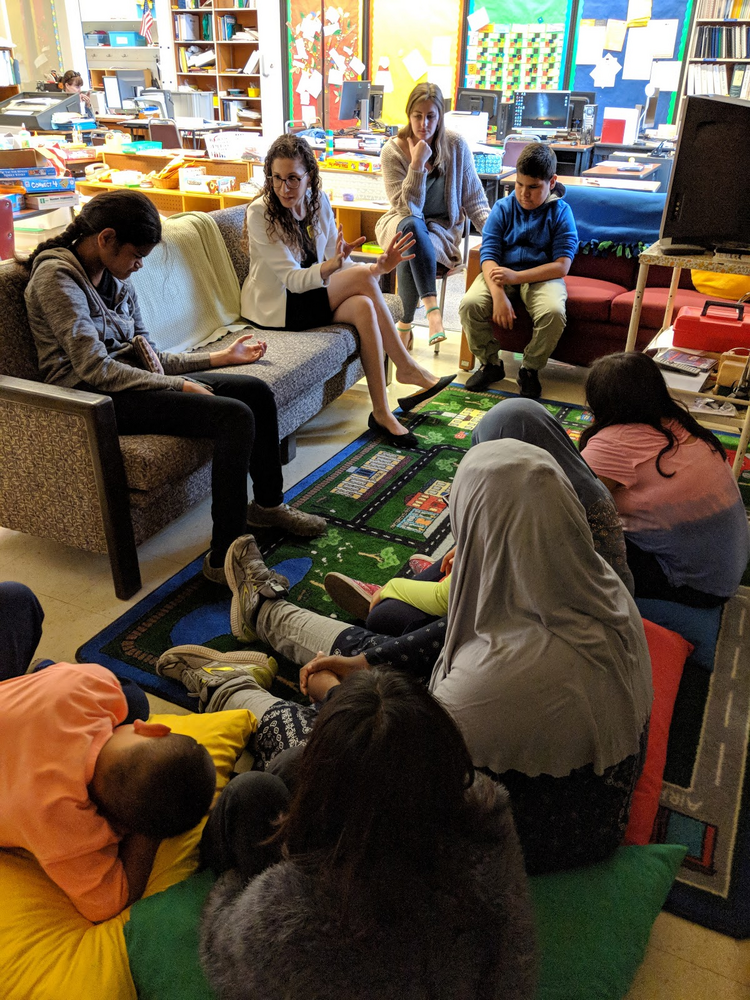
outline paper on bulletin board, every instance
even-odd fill
[[[627,28],[627,22],[623,20],[611,19],[607,19],[604,45],[604,49],[614,51],[622,51],[625,40]]]
[[[350,60],[349,66],[357,75],[361,75],[365,69],[365,64],[358,59],[357,57],[353,56]]]
[[[305,46],[304,42],[301,38],[297,38],[295,42],[295,57],[300,59],[304,61],[307,59],[307,55]]]
[[[323,32],[325,37],[329,37],[334,34],[340,31],[340,26],[337,22],[337,24],[328,24],[323,28]]]
[[[653,59],[673,59],[679,23],[677,19],[651,19],[647,26],[649,48]]]
[[[339,86],[343,84],[344,80],[344,76],[343,72],[337,69],[330,69],[328,73],[328,81],[329,85]]]
[[[326,22],[333,24],[338,24],[340,19],[340,10],[330,5],[326,10]]]
[[[639,27],[637,28],[629,28],[623,63],[623,80],[650,80],[652,71],[653,56],[649,43],[648,27]]]
[[[652,9],[652,0],[629,0],[628,5],[627,17],[626,18],[628,27],[641,26],[645,26],[651,17]]]
[[[342,72],[347,68],[345,59],[337,50],[332,48],[329,51],[330,58],[338,70]]]
[[[310,105],[310,94],[306,91],[300,92],[300,105],[303,107]]]
[[[378,61],[378,69],[373,83],[384,88],[384,93],[391,93],[395,90],[390,69],[390,61],[388,57],[381,57]]]
[[[659,91],[670,92],[679,90],[679,83],[681,64],[679,60],[665,60],[663,61],[654,61],[650,81]]]
[[[450,95],[453,91],[453,68],[450,66],[436,66],[432,65],[427,68],[427,81],[438,86],[444,95]]]
[[[468,16],[467,20],[470,31],[478,31],[490,23],[490,18],[485,7],[481,7],[472,14]]]
[[[437,36],[432,39],[431,56],[431,62],[433,66],[449,66],[452,62],[453,39],[449,36]]]
[[[304,123],[309,126],[318,118],[316,105],[301,105],[301,116]]]
[[[308,88],[309,92],[313,98],[317,99],[322,89],[323,78],[319,71],[315,70],[309,75],[309,84]]]
[[[307,39],[312,41],[320,31],[322,26],[320,19],[308,15],[301,23],[301,34]]]
[[[296,92],[301,95],[309,93],[310,89],[310,74],[305,71],[300,74],[300,78],[296,88]]]
[[[606,26],[599,26],[595,22],[582,20],[580,23],[576,53],[576,65],[597,65],[602,60],[606,30]]]
[[[429,66],[419,50],[416,48],[402,58],[403,63],[407,71],[415,82],[425,75]]]
[[[614,87],[616,77],[622,68],[622,66],[615,56],[607,53],[601,61],[590,74],[596,88],[605,88]]]

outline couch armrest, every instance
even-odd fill
[[[126,599],[141,587],[125,476],[112,402],[110,397],[7,376],[0,376],[0,523],[9,528],[44,537],[90,551],[109,553],[117,596]]]

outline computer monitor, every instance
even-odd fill
[[[339,115],[339,119],[343,121],[356,118],[360,119],[363,129],[368,126],[369,111],[367,104],[370,94],[370,81],[358,80],[360,81],[347,81],[342,84]],[[365,113],[363,121],[363,109]],[[361,102],[365,102],[364,107]]]
[[[456,105],[456,111],[485,112],[489,115],[488,122],[490,126],[497,126],[498,106],[503,95],[496,91],[466,88],[458,90]]]
[[[109,76],[105,75],[103,78],[103,84],[107,109],[110,112],[121,109],[123,105],[118,79],[114,76]]]
[[[122,100],[132,100],[139,96],[141,90],[147,87],[146,73],[142,70],[116,70],[115,75],[119,86],[120,94]]]
[[[371,84],[369,96],[369,116],[370,120],[377,121],[381,119],[383,112],[384,86]]]
[[[153,98],[154,102],[163,109],[163,117],[168,118],[174,118],[175,114],[173,100],[170,92],[156,87],[150,87],[144,89],[141,94],[141,99],[148,99]]]
[[[513,120],[513,131],[529,132],[542,136],[552,134],[558,130],[567,130],[570,125],[570,91],[541,90],[543,91],[519,91],[515,93]]]

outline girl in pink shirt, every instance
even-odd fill
[[[724,450],[718,439],[671,397],[657,364],[644,353],[618,353],[598,359],[592,366],[586,384],[587,400],[595,418],[581,437],[582,456],[610,491],[623,521],[629,565],[635,580],[635,597],[666,599],[695,607],[717,607],[736,592],[750,556],[747,515]]]

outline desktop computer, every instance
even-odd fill
[[[581,123],[579,131],[580,135],[580,142],[585,145],[592,144],[595,140],[595,131],[598,108],[598,104],[588,103],[582,109]]]
[[[567,131],[570,127],[571,108],[570,103],[571,91],[560,91],[544,90],[542,91],[516,91],[515,96],[512,123],[512,133],[535,135],[541,138],[551,138],[561,131]]]

